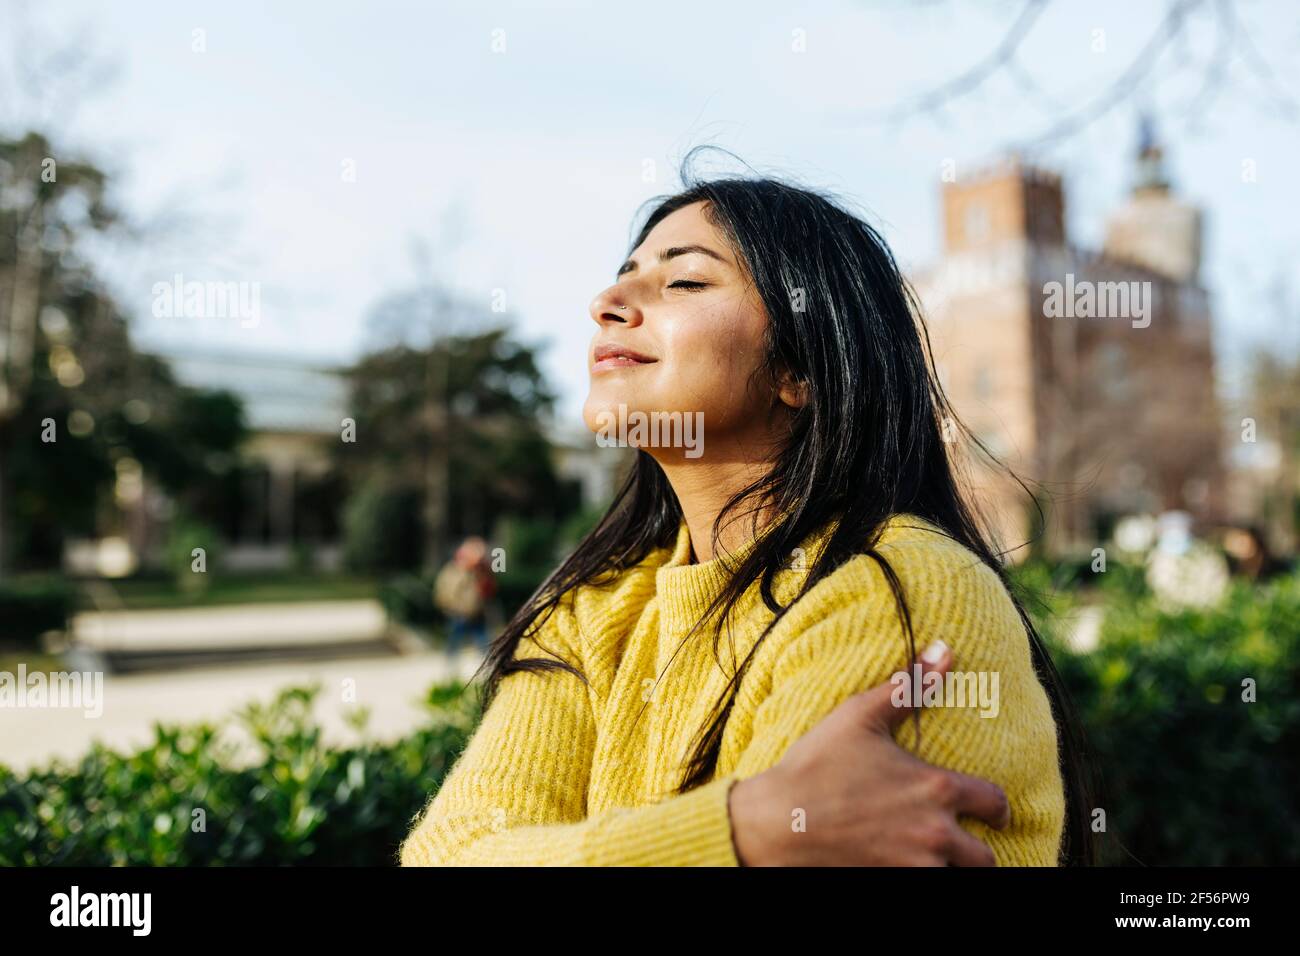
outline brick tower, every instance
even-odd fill
[[[943,189],[944,253],[939,263],[914,279],[931,336],[937,371],[958,416],[996,457],[1029,482],[1049,516],[1042,545],[1049,552],[1088,550],[1105,537],[1113,520],[1124,514],[1182,508],[1205,520],[1215,517],[1223,485],[1208,296],[1199,283],[1201,224],[1199,211],[1172,195],[1150,126],[1143,124],[1133,192],[1112,217],[1102,253],[1072,248],[1067,236],[1063,187],[1059,176],[1011,158]],[[1034,503],[1024,489],[951,430],[968,465],[970,487],[1007,546],[1016,555],[1034,533]]]

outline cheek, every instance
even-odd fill
[[[749,307],[738,309],[732,304],[702,312],[674,325],[665,338],[665,351],[670,360],[665,366],[659,385],[666,393],[659,396],[666,408],[703,412],[708,427],[724,428],[749,418],[759,397],[750,383],[765,354],[765,317]]]

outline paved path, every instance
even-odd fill
[[[99,611],[76,614],[71,625],[75,643],[97,650],[147,652],[220,648],[258,647],[267,643],[320,645],[379,638],[384,633],[386,617],[380,604],[373,600],[254,604],[180,609]]]
[[[327,661],[248,665],[136,675],[104,675],[102,716],[90,719],[81,709],[0,707],[0,762],[16,770],[48,765],[54,757],[73,760],[84,754],[92,740],[100,740],[118,750],[150,743],[154,721],[173,723],[220,719],[251,700],[269,701],[280,688],[316,681],[322,685],[315,710],[327,740],[333,743],[355,742],[359,736],[345,723],[344,714],[361,704],[372,708],[367,737],[389,740],[401,737],[428,718],[419,702],[434,683],[455,676],[468,678],[480,660],[467,651],[455,660],[445,653],[431,651],[419,654]],[[343,681],[355,681],[355,703],[343,703]]]

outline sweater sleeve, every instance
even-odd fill
[[[737,866],[731,834],[727,795],[735,777],[721,778],[683,795],[676,795],[649,806],[612,809],[587,819],[586,793],[596,738],[596,727],[586,686],[570,672],[518,672],[505,677],[468,745],[404,841],[399,852],[401,865],[524,866],[654,866],[658,865]],[[515,657],[563,658],[581,667],[571,612],[560,607],[536,636],[521,641]]]
[[[1027,636],[1015,607],[998,577],[969,552],[950,545],[910,544],[882,549],[904,590],[918,655],[936,638],[953,648],[952,693],[920,709],[920,740],[911,716],[893,734],[899,744],[925,762],[992,781],[1005,790],[1013,812],[1011,826],[999,832],[972,818],[958,818],[961,825],[991,847],[998,865],[1056,865],[1065,812],[1056,725],[1049,700],[1034,671]],[[754,775],[777,763],[789,746],[847,698],[887,682],[908,668],[910,645],[884,574],[872,558],[858,557],[820,585],[820,594],[806,609],[806,624],[791,629],[758,670],[754,685],[768,689],[744,705],[752,714],[752,733],[734,769],[742,778]]]

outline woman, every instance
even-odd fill
[[[492,645],[483,722],[400,848],[403,865],[759,865],[784,864],[1053,865],[1090,859],[1074,725],[1050,662],[958,491],[940,423],[951,416],[932,373],[909,290],[884,242],[870,226],[822,196],[768,178],[700,182],[656,206],[612,284],[592,301],[591,387],[583,415],[593,431],[620,422],[702,420],[704,441],[685,448],[680,428],[626,428],[639,446],[630,476],[599,525],[530,600]],[[920,688],[897,675],[925,674]]]

